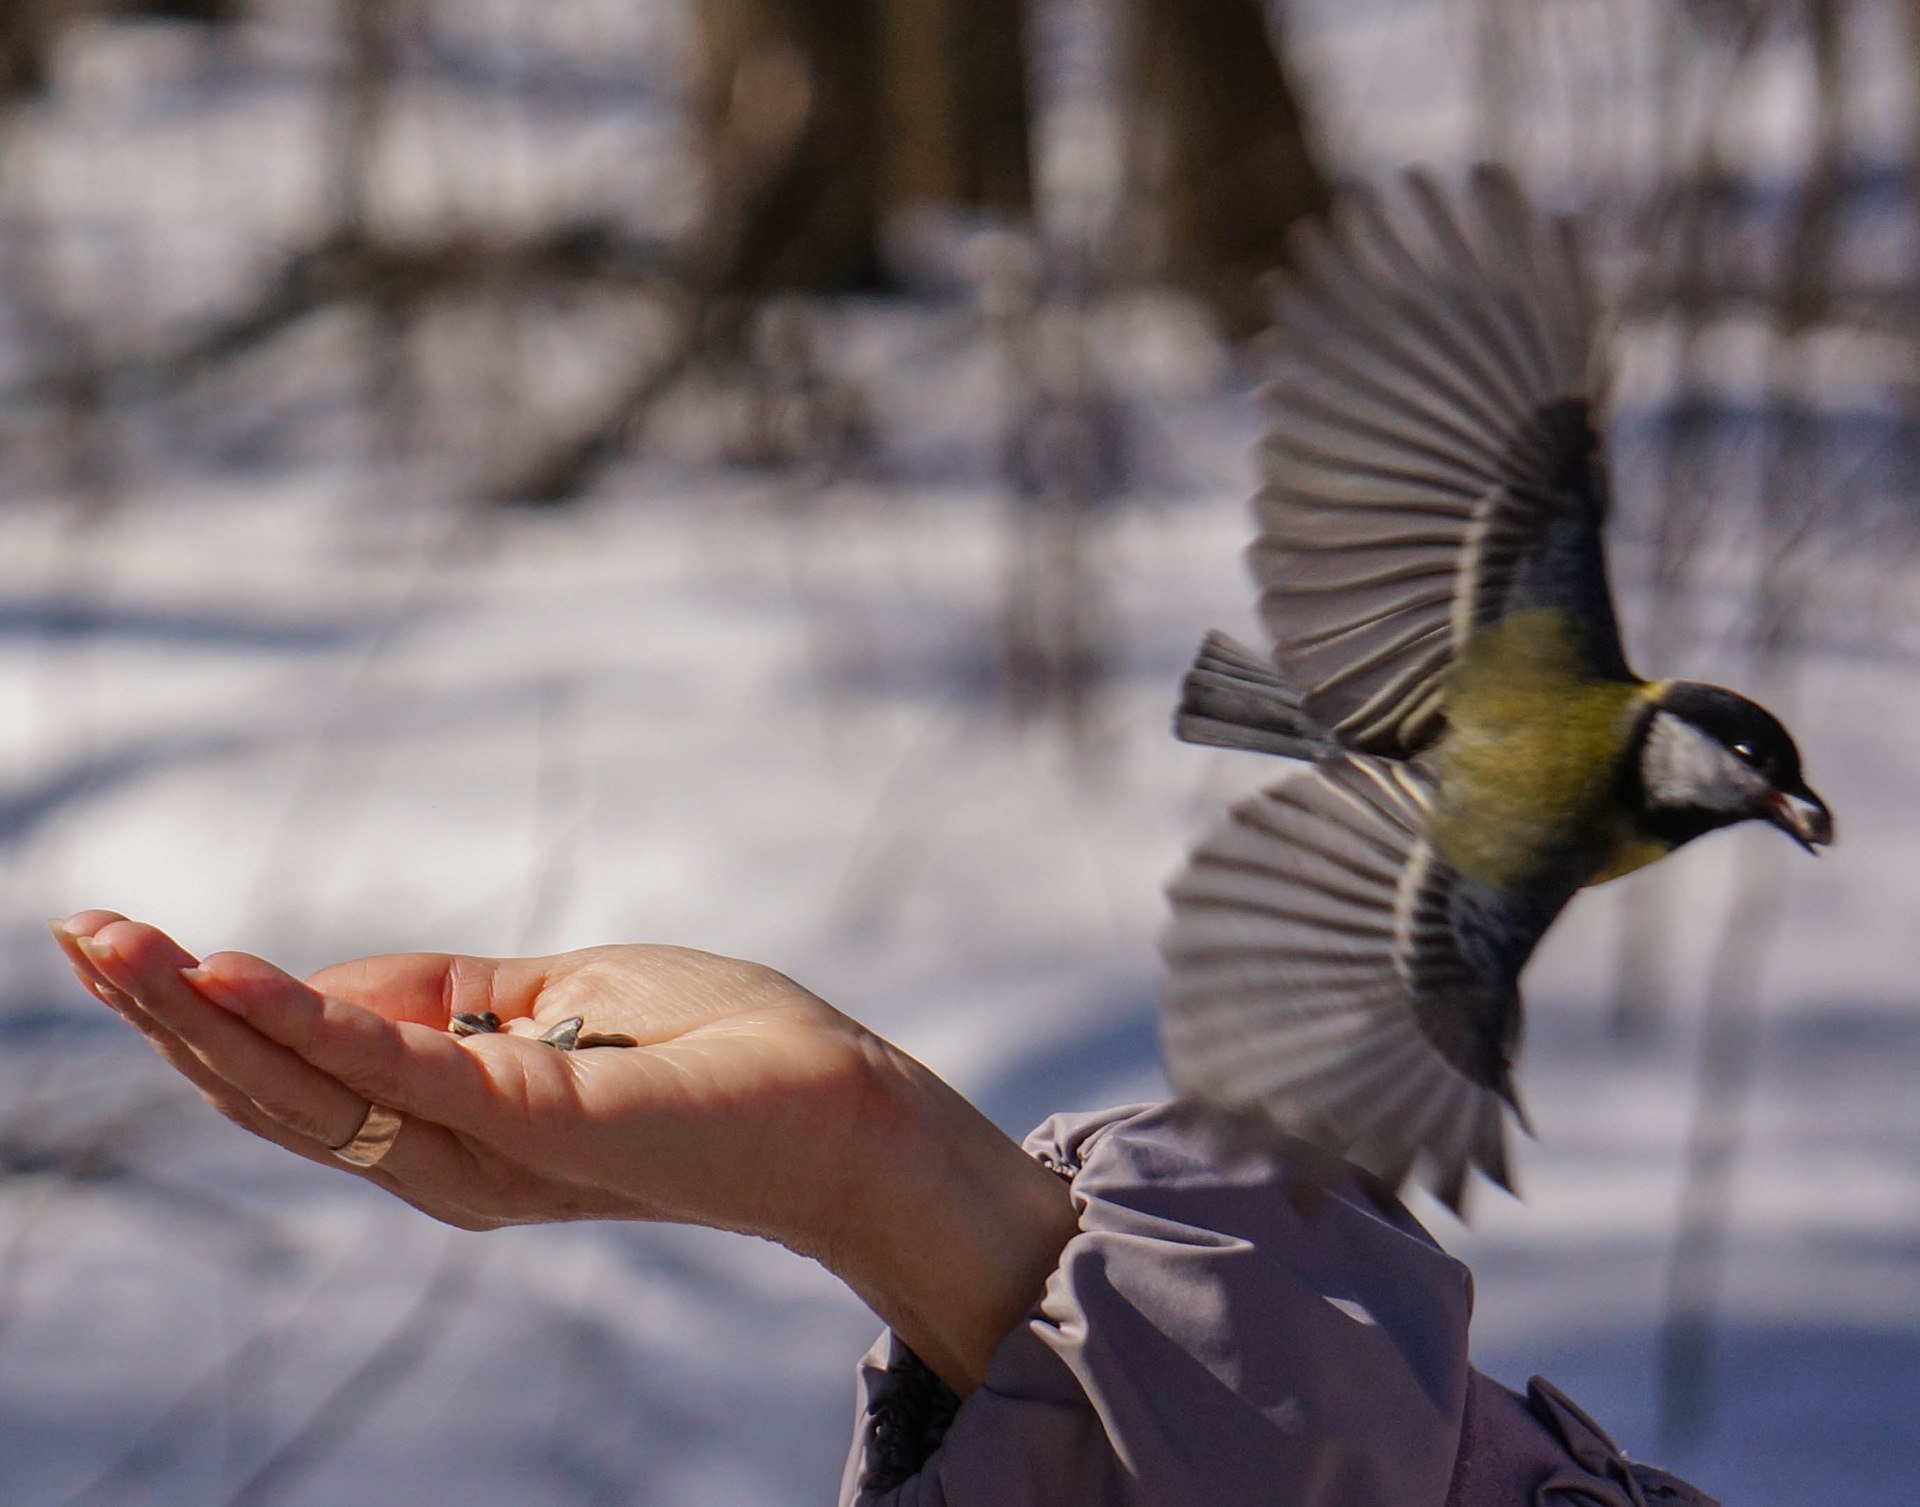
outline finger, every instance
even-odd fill
[[[88,909],[76,913],[61,924],[73,935],[94,935],[105,926],[113,922],[127,919],[122,914],[104,909]]]
[[[242,1128],[305,1159],[347,1171],[379,1185],[444,1222],[470,1229],[493,1227],[506,1215],[499,1183],[451,1131],[428,1120],[408,1117],[394,1143],[373,1168],[340,1162],[332,1148],[352,1138],[365,1119],[369,1103],[251,1029],[244,1021],[204,998],[171,965],[187,955],[154,929],[124,922],[107,934],[78,941],[91,964],[148,1003],[135,1022],[165,1059],[193,1083],[213,1108]],[[325,1108],[298,1096],[311,1092],[315,1078],[324,1080],[330,1102]]]
[[[64,923],[51,919],[48,925],[78,981],[101,1001],[118,1010],[123,1010],[134,1005],[133,1000],[106,980],[81,950],[80,939],[64,929]]]
[[[65,922],[49,922],[50,929],[79,981],[102,1002],[143,1035],[177,1067],[176,1054],[190,1050],[158,1025],[133,996],[112,982],[88,954],[87,949],[95,945],[91,934],[99,925],[125,919],[112,912],[85,912]]]
[[[577,1106],[568,1054],[506,1035],[480,1036],[462,1040],[419,1022],[392,1019],[316,990],[260,959],[236,952],[209,956],[193,984],[207,999],[240,1017],[248,1026],[365,1099],[390,1106],[504,1150],[509,1156],[524,1156],[526,1140],[557,1110]]]
[[[158,1022],[130,993],[109,981],[103,966],[112,967],[113,952],[97,941],[79,916],[69,923],[54,923],[54,934],[78,973],[109,1003],[135,1026],[169,1065],[181,1073],[217,1111],[253,1133],[311,1160],[331,1161],[331,1153],[315,1139],[271,1118],[255,1103],[216,1072],[182,1037]],[[107,914],[99,924],[125,919]],[[67,928],[72,925],[83,925],[80,935]]]
[[[197,960],[156,929],[118,920],[93,936],[76,939],[79,949],[110,984],[132,996],[153,1022],[182,1044],[208,1071],[281,1126],[330,1150],[353,1137],[366,1113],[366,1099],[209,1001],[193,988],[185,973],[198,967]]]
[[[181,1043],[156,1024],[133,996],[112,982],[85,950],[94,945],[92,934],[100,925],[125,919],[111,912],[85,912],[66,921],[49,920],[50,931],[79,980],[100,999],[152,1040],[164,1036],[173,1047],[184,1049]]]
[[[124,1002],[130,1002],[124,992],[117,989],[96,969],[80,948],[80,938],[91,935],[104,925],[124,918],[113,912],[101,911],[80,912],[66,921],[49,920],[49,929],[80,982],[104,1002],[117,1008]]]
[[[529,1014],[546,978],[546,959],[501,959],[442,953],[404,953],[364,958],[333,965],[312,975],[306,983],[319,993],[373,1010],[391,1020],[406,1020],[445,1029],[452,1015],[490,1010],[506,1021]]]
[[[184,1073],[206,1094],[222,1081],[192,1053],[192,1049],[176,1034],[157,1023],[134,996],[111,981],[89,952],[99,953],[101,947],[94,935],[102,926],[127,919],[111,911],[82,912],[66,921],[49,921],[50,930],[80,981],[151,1041],[169,1062]],[[238,1106],[239,1097],[229,1089],[227,1096]]]
[[[265,1035],[294,1043],[304,1058],[353,1086],[369,1100],[398,1109],[406,1116],[397,1141],[366,1176],[444,1221],[475,1229],[524,1220],[532,1207],[544,1218],[615,1217],[624,1207],[597,1188],[573,1182],[555,1171],[537,1143],[546,1126],[534,1102],[554,1103],[573,1092],[566,1056],[544,1045],[485,1035],[464,1043],[420,1023],[391,1021],[318,991],[262,959],[238,952],[211,955],[185,981]],[[382,1040],[398,1043],[402,1066],[393,1071],[379,1064]],[[529,1097],[527,1084],[545,1080],[547,1092]]]
[[[144,1032],[160,1054],[197,1088],[208,1105],[234,1125],[305,1160],[369,1181],[437,1220],[467,1230],[491,1229],[501,1223],[500,1202],[455,1136],[426,1121],[405,1120],[395,1141],[377,1165],[365,1167],[340,1160],[331,1148],[277,1120],[209,1068],[195,1052],[162,1028]]]
[[[152,1009],[112,979],[122,960],[98,933],[127,919],[111,911],[88,911],[49,927],[82,982],[145,1036],[167,1063],[188,1078],[217,1111],[263,1138],[315,1160],[331,1160],[331,1148],[351,1138],[366,1113],[366,1103],[181,985],[180,964],[190,969],[196,960],[162,934],[142,927],[148,943],[138,969],[156,974],[134,986],[152,1000]]]

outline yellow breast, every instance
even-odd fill
[[[1671,845],[1655,839],[1637,835],[1628,835],[1616,844],[1612,857],[1594,877],[1586,882],[1589,886],[1601,884],[1633,872],[1672,852]]]
[[[1658,691],[1637,682],[1593,678],[1564,614],[1544,609],[1512,615],[1471,639],[1449,681],[1445,705],[1449,729],[1431,756],[1441,786],[1428,831],[1441,855],[1464,874],[1503,888],[1518,888],[1590,863],[1610,877],[1658,857],[1652,852],[1624,853],[1616,799],[1618,767],[1645,699]]]

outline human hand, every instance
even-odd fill
[[[754,964],[674,947],[615,946],[528,960],[403,953],[332,966],[304,983],[254,956],[223,952],[199,962],[161,932],[109,912],[85,911],[53,929],[81,981],[137,1027],[227,1118],[295,1153],[371,1180],[437,1218],[466,1229],[575,1218],[669,1219],[761,1234],[821,1260],[853,1285],[949,1383],[964,1391],[979,1378],[994,1344],[1031,1303],[1074,1223],[1064,1188],[924,1068],[784,976]],[[373,1167],[347,1167],[332,1152],[353,1137],[374,1104],[403,1114],[401,1134]],[[630,1035],[636,1046],[563,1053],[532,1038],[544,1027],[578,1014],[590,1032]],[[445,1030],[453,1015],[485,1010],[502,1018],[504,1032],[457,1038]]]
[[[331,1151],[351,1138],[373,1102],[405,1115],[403,1134],[375,1167],[351,1169],[444,1221],[469,1229],[573,1218],[631,1218],[701,1223],[771,1235],[805,1247],[832,1235],[848,1141],[865,1115],[886,1050],[879,1040],[787,978],[757,965],[674,947],[601,947],[547,958],[497,959],[424,953],[369,958],[327,968],[305,984],[258,958],[227,952],[199,962],[159,931],[106,912],[85,912],[54,930],[83,981],[118,992],[117,1006],[226,1117],[307,1158],[339,1166]],[[638,1045],[565,1054],[531,1039],[543,1027],[580,1014],[592,1031],[625,1033]],[[451,1015],[486,1010],[502,1018],[504,1032],[459,1040],[446,1033]]]

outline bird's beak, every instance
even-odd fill
[[[1775,791],[1769,800],[1766,819],[1792,837],[1809,853],[1814,853],[1819,846],[1830,845],[1834,839],[1834,826],[1830,812],[1823,802],[1810,791],[1797,792]]]

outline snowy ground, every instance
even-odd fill
[[[7,922],[0,1073],[6,1147],[64,1142],[77,1180],[27,1174],[0,1184],[0,1451],[8,1501],[810,1504],[830,1497],[848,1427],[851,1366],[875,1323],[825,1275],[775,1249],[694,1231],[589,1227],[450,1235],[359,1186],[254,1146],[208,1113],[63,977],[37,918],[100,903],[170,926],[191,946],[256,948],[297,968],[392,946],[544,950],[610,939],[672,939],[773,961],[918,1053],[1016,1131],[1052,1110],[1154,1095],[1152,939],[1163,878],[1225,797],[1265,772],[1256,760],[1177,747],[1163,731],[1173,673],[1203,626],[1244,626],[1235,485],[1118,514],[1102,545],[1123,662],[1101,698],[1093,757],[1077,764],[1049,730],[1010,725],[983,693],[998,540],[991,497],[839,495],[811,522],[769,506],[765,486],[645,471],[584,516],[504,520],[423,565],[415,544],[367,545],[365,504],[330,477],[138,507],[76,547],[51,514],[9,513],[0,547],[14,564],[0,618]],[[1920,1394],[1920,1028],[1909,983],[1920,963],[1905,865],[1920,838],[1920,778],[1902,746],[1914,672],[1895,657],[1823,664],[1798,724],[1844,842],[1817,867],[1765,832],[1726,837],[1678,860],[1690,996],[1734,864],[1789,864],[1793,912],[1763,1007],[1762,1065],[1734,1213],[1719,1419],[1705,1445],[1675,1460],[1732,1503],[1899,1502],[1920,1456],[1910,1421]],[[1481,1364],[1513,1382],[1538,1369],[1558,1379],[1642,1452],[1653,1453],[1653,1338],[1691,1084],[1690,1020],[1653,1051],[1623,1059],[1603,1033],[1615,901],[1586,898],[1538,963],[1525,1081],[1541,1136],[1521,1154],[1526,1204],[1487,1195],[1470,1234],[1430,1209],[1437,1231],[1476,1265]]]

